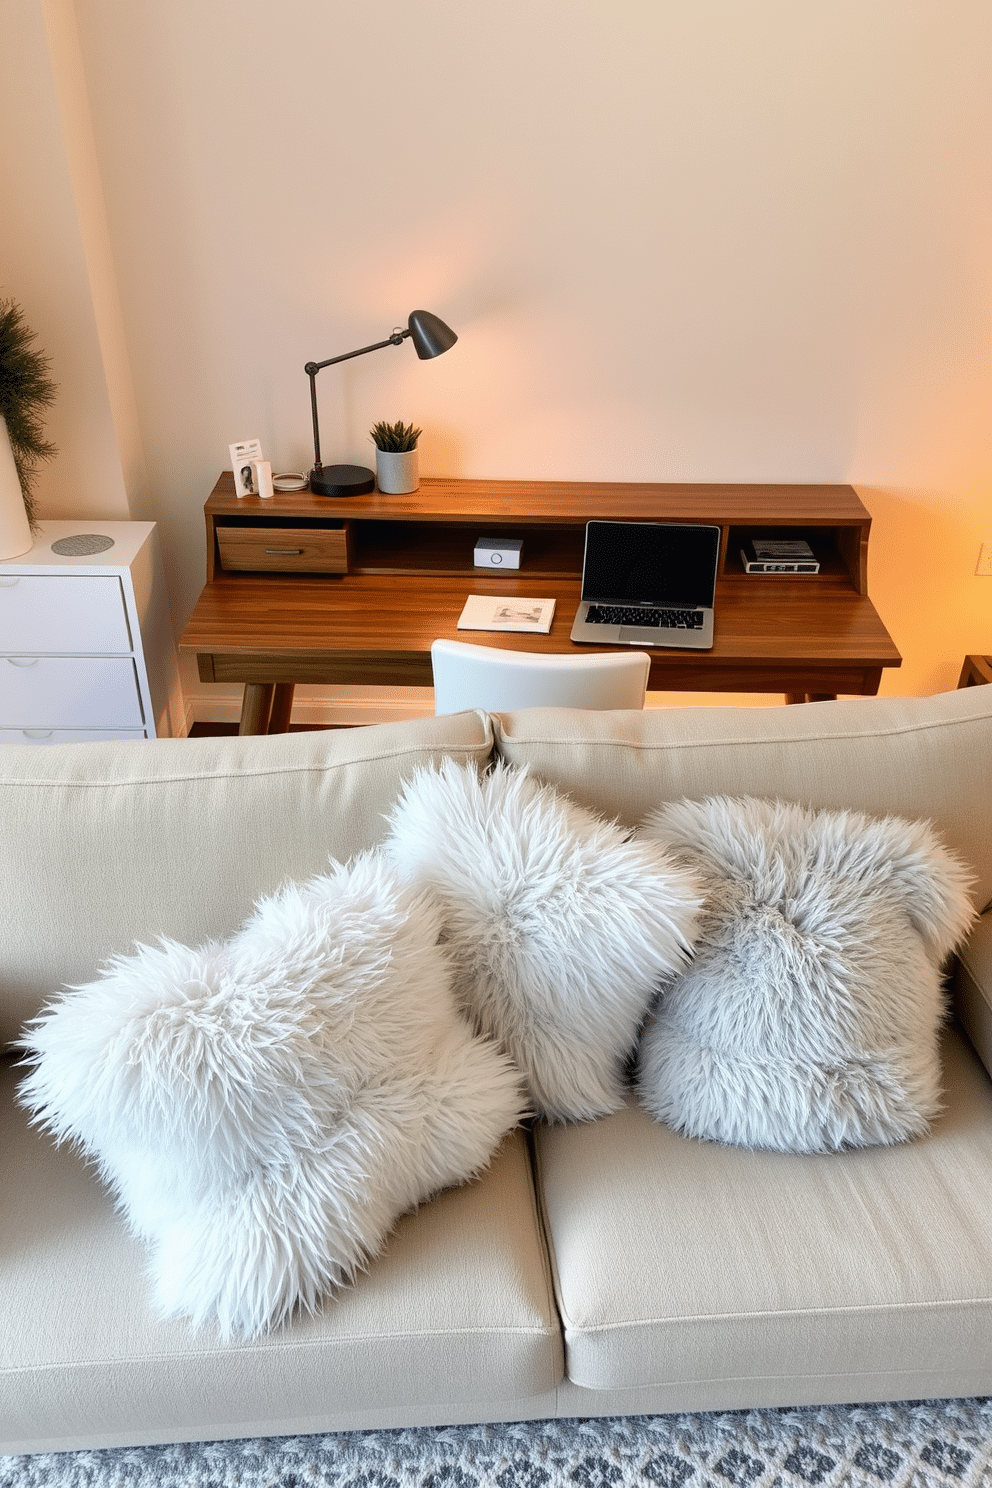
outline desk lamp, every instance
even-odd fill
[[[354,351],[318,362],[308,362],[304,369],[309,376],[314,440],[314,464],[309,477],[310,490],[316,494],[334,497],[343,497],[371,492],[376,485],[373,471],[364,467],[351,465],[323,466],[321,461],[315,381],[316,375],[322,368],[392,345],[398,346],[409,336],[420,359],[431,359],[445,352],[455,344],[457,336],[444,322],[430,312],[416,310],[410,313],[406,330],[397,329],[386,339]]]

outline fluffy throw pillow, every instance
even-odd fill
[[[462,1001],[481,1030],[499,1040],[525,1075],[536,1111],[547,1119],[587,1119],[610,1113],[623,1103],[626,1063],[658,986],[684,964],[700,901],[695,879],[656,842],[628,840],[630,835],[521,772],[499,765],[485,776],[449,760],[436,771],[422,771],[407,785],[391,815],[385,850],[409,882],[433,889],[443,902],[446,943],[454,958]]]
[[[252,917],[229,941],[191,949],[168,940],[112,962],[98,981],[66,992],[26,1032],[35,1066],[22,1085],[21,1099],[56,1137],[81,1143],[115,1191],[131,1228],[150,1243],[157,1302],[163,1312],[217,1323],[223,1335],[255,1336],[285,1319],[298,1304],[313,1311],[323,1293],[348,1279],[380,1248],[395,1219],[434,1191],[475,1174],[526,1107],[519,1073],[500,1050],[474,1033],[454,1001],[448,959],[438,945],[439,909],[428,897],[403,887],[379,855],[368,854],[261,902]]]
[[[974,917],[969,897],[970,874],[926,824],[763,800],[720,798],[672,803],[651,816],[644,833],[703,878],[706,902],[692,966],[672,986],[644,1031],[639,1057],[639,1093],[651,1113],[685,1134],[753,1147],[808,1153],[899,1141],[924,1132],[941,1105],[938,1035],[944,1012],[940,966]]]

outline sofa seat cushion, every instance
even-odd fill
[[[992,1085],[964,1039],[951,1028],[943,1048],[948,1107],[927,1136],[902,1146],[806,1156],[747,1150],[680,1136],[658,1124],[633,1100],[623,1112],[586,1126],[540,1127],[536,1135],[538,1178],[566,1343],[566,1373],[587,1399],[636,1400],[640,1410],[711,1408],[901,1397],[899,1379],[907,1380],[907,1394],[962,1395],[992,1388],[992,1227],[988,1219],[992,1186]]]
[[[0,1301],[0,1452],[34,1451],[394,1425],[551,1415],[562,1370],[561,1344],[524,1137],[519,1131],[507,1138],[487,1172],[475,1182],[446,1191],[400,1221],[385,1249],[353,1285],[322,1308],[255,1342],[224,1345],[180,1320],[160,1322],[149,1300],[144,1246],[130,1234],[98,1178],[69,1147],[57,1149],[32,1127],[13,1098],[18,1071],[7,1064],[0,1071],[0,1191],[17,1199],[0,1207],[0,1253],[5,1259]]]

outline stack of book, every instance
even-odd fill
[[[820,565],[808,543],[800,539],[785,539],[753,538],[742,547],[741,556],[745,573],[776,574],[790,575],[818,573]]]

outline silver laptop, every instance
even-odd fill
[[[581,597],[571,632],[572,642],[700,649],[713,647],[714,617],[713,607],[721,531],[720,526],[682,523],[617,522],[596,520],[587,522]]]

